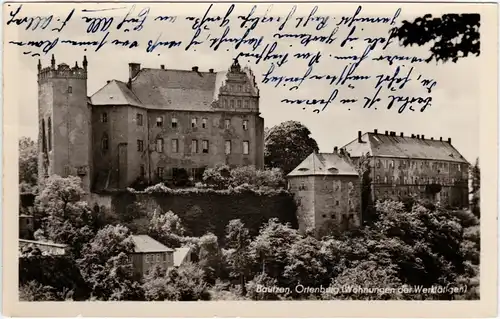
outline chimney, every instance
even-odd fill
[[[389,133],[386,129],[385,134],[387,137]]]
[[[107,80],[107,84],[108,84],[112,81],[109,80]]]
[[[396,132],[392,131],[391,132],[391,136],[396,136]]]
[[[140,71],[141,67],[141,64],[139,63],[129,63],[129,81],[131,82],[132,79],[137,76],[137,75]]]
[[[417,139],[420,139],[420,135],[418,134],[416,135]]]
[[[363,131],[358,131],[358,142],[361,143],[362,143],[362,138],[361,140],[362,132]]]
[[[334,148],[334,154],[337,154],[338,152],[338,148],[336,145]]]
[[[165,67],[166,66],[162,65],[160,66],[163,71],[165,68]]]
[[[212,68],[210,68],[209,71],[210,73],[214,73],[214,69]]]
[[[415,135],[413,134],[411,134],[411,138],[415,138]]]
[[[422,135],[422,139],[425,139],[424,135]]]
[[[431,140],[434,140],[433,136],[432,138],[431,136]]]
[[[198,66],[193,66],[192,69],[192,71],[198,72]]]
[[[448,138],[448,143],[451,144],[451,138]]]
[[[374,134],[378,134],[378,130],[376,129],[374,129]]]
[[[400,134],[400,137],[404,137],[404,133],[402,131]]]

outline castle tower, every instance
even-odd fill
[[[83,67],[78,67],[78,62],[72,67],[64,63],[57,65],[53,54],[52,56],[51,65],[43,69],[40,60],[38,64],[38,92],[39,134],[38,142],[39,150],[39,158],[38,162],[40,183],[49,176],[55,174],[65,177],[70,175],[80,177],[85,191],[89,194],[91,185],[92,160],[91,151],[91,110],[87,100],[87,61],[85,56],[83,60]]]

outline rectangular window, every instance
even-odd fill
[[[163,255],[163,261],[166,261],[167,260],[167,256],[166,253],[161,254]]]
[[[194,153],[198,153],[198,141],[196,140],[192,140],[191,147],[191,152]]]
[[[144,165],[140,165],[140,176],[143,177],[145,176],[145,169]]]
[[[225,119],[225,129],[229,129],[230,127],[230,119]]]
[[[164,140],[162,138],[158,138],[156,142],[157,142],[156,145],[156,149],[158,153],[162,153],[163,152]]]
[[[143,141],[141,140],[137,140],[137,150],[140,152],[142,152],[144,149]]]
[[[243,120],[243,128],[244,130],[248,130],[248,120]]]
[[[243,154],[248,155],[249,153],[249,141],[243,141]]]
[[[378,183],[380,181],[380,177],[378,174],[376,177],[376,182]]]
[[[244,106],[245,108],[249,108],[249,101],[247,100],[244,101]]]
[[[195,128],[197,125],[197,119],[196,118],[192,118],[191,123],[192,128]]]
[[[235,101],[234,100],[230,100],[230,107],[233,108],[235,107]]]
[[[157,174],[159,178],[163,178],[164,174],[164,168],[162,167],[157,167]]]
[[[177,153],[178,151],[178,139],[173,139],[172,142],[172,152]]]
[[[151,260],[151,256],[148,254],[146,254],[146,263],[150,263]]]
[[[231,153],[231,141],[229,140],[227,141],[225,141],[225,154],[227,155]]]
[[[108,121],[108,114],[105,112],[104,111],[101,115],[101,122],[103,123],[107,123]]]
[[[159,116],[161,117],[157,117],[156,119],[156,123],[157,127],[162,127],[163,125],[163,117]]]
[[[137,125],[139,126],[143,126],[143,116],[144,115],[137,113],[136,117]]]
[[[242,106],[242,101],[241,100],[237,100],[237,107],[241,108]]]
[[[156,261],[159,262],[161,261],[161,254],[158,254],[156,257]]]
[[[207,140],[203,140],[202,143],[202,153],[208,153],[209,149],[209,141]]]
[[[72,86],[69,86],[68,89],[68,93],[70,93],[71,95],[72,91]]]
[[[202,120],[202,128],[206,128],[207,126],[207,120],[208,119],[204,118]]]
[[[108,139],[107,135],[104,135],[102,139],[102,143],[101,146],[103,151],[107,151],[109,147],[108,143]]]
[[[173,128],[177,128],[178,123],[177,118],[173,117],[175,118],[172,118],[171,123],[171,127]]]

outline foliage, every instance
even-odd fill
[[[199,247],[199,260],[198,264],[204,273],[204,280],[210,284],[214,284],[216,280],[221,274],[222,254],[221,250],[219,246],[217,236],[211,233],[207,233],[199,239],[198,245]]]
[[[471,192],[472,196],[471,201],[471,209],[473,214],[479,218],[480,216],[480,173],[479,158],[477,158],[475,164],[471,168],[470,172],[471,186]]]
[[[298,240],[299,235],[296,229],[292,229],[289,224],[282,224],[275,218],[271,218],[268,222],[261,227],[259,233],[249,245],[249,254],[255,265],[261,265],[261,271],[269,275],[270,277],[278,279],[279,284],[288,282],[283,276],[288,259],[288,254],[293,244]]]
[[[169,211],[163,214],[159,211],[155,210],[149,224],[148,235],[160,242],[166,246],[172,248],[176,248],[180,247],[183,241],[183,237],[185,233],[185,229],[180,218],[176,214],[171,211]]]
[[[26,298],[43,298],[34,300],[42,301],[45,294],[52,296],[58,300],[64,300],[71,297],[77,300],[84,300],[89,297],[89,289],[73,259],[69,256],[43,255],[38,248],[26,247],[19,258],[19,282],[21,286],[26,285],[24,292],[26,293]]]
[[[38,155],[37,146],[35,142],[31,138],[27,137],[22,137],[19,141],[19,179],[20,191],[21,193],[28,192],[35,193],[38,179]]]
[[[253,278],[252,280],[248,282],[246,288],[248,297],[253,300],[279,300],[277,293],[267,291],[263,292],[259,291],[259,287],[264,287],[269,288],[274,287],[278,287],[278,281],[265,273],[261,273]]]
[[[92,288],[92,295],[99,300],[142,300],[142,290],[134,274],[132,265],[128,258],[129,254],[133,252],[133,243],[130,236],[130,231],[125,227],[118,225],[115,226],[109,225],[97,232],[96,236],[86,245],[82,251],[82,258],[77,261],[79,267],[84,278]]]
[[[72,291],[64,290],[66,291],[59,292],[53,287],[49,286],[45,286],[41,284],[34,280],[33,280],[23,284],[21,284],[19,288],[19,300],[22,301],[62,301],[71,300],[72,295]]]
[[[223,252],[225,261],[230,271],[229,275],[233,278],[238,278],[240,283],[241,291],[242,296],[246,294],[246,279],[249,275],[249,270],[251,262],[248,248],[251,240],[248,229],[245,226],[238,218],[230,221],[226,228],[226,236],[225,240],[226,248]]]
[[[81,180],[77,177],[70,176],[66,178],[54,175],[46,179],[44,189],[39,193],[35,199],[35,217],[41,221],[41,229],[37,231],[36,237],[41,237],[49,241],[57,243],[66,244],[70,246],[70,251],[77,259],[80,255],[80,251],[84,244],[88,242],[94,235],[97,229],[101,227],[101,221],[97,213],[88,207],[87,203],[81,200],[85,193],[81,186]]]
[[[476,13],[467,13],[463,14],[445,14],[440,17],[432,17],[431,13],[418,18],[412,22],[404,21],[401,26],[391,30],[391,36],[399,39],[401,45],[406,46],[415,44],[420,46],[432,43],[430,50],[431,54],[426,62],[433,60],[446,62],[449,60],[456,62],[461,58],[471,55],[480,56],[480,34],[479,30],[480,24],[480,14]]]
[[[257,170],[254,165],[239,167],[232,169],[228,166],[224,164],[218,164],[213,168],[209,168],[204,171],[203,178],[204,183],[209,187],[215,189],[227,189],[231,187],[235,188],[241,186],[250,186],[249,189],[272,188],[281,188],[285,186],[285,180],[281,170],[276,168],[263,170]]]
[[[150,301],[161,301],[165,300],[176,301],[187,301],[208,300],[210,297],[206,284],[204,281],[204,273],[201,268],[193,264],[188,263],[178,268],[174,268],[168,271],[166,275],[155,274],[146,278],[145,282],[142,287],[143,287],[146,299]]]
[[[308,156],[314,152],[318,152],[319,150],[317,143],[311,136],[310,138],[311,133],[309,129],[302,124],[296,121],[287,121],[271,128],[265,139],[265,161],[266,167],[273,168],[279,168],[283,171],[285,175],[292,171],[297,166]]]

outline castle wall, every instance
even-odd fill
[[[208,232],[212,232],[222,239],[225,235],[225,228],[231,219],[241,219],[254,235],[258,233],[259,228],[272,217],[276,217],[282,222],[288,222],[295,228],[297,227],[296,210],[293,198],[290,194],[284,193],[273,195],[257,195],[252,193],[234,194],[204,194],[200,192],[191,192],[172,194],[159,193],[145,194],[136,194],[125,192],[120,192],[104,196],[103,203],[109,202],[107,198],[111,197],[111,210],[118,215],[125,213],[128,206],[134,203],[139,203],[143,205],[148,213],[152,213],[155,209],[160,208],[164,213],[170,210],[181,218],[183,223],[189,231],[189,235],[196,236],[201,236]]]
[[[297,208],[297,216],[299,231],[304,232],[309,229],[312,229],[316,227],[315,209],[315,191],[314,176],[295,176],[293,177],[289,177],[288,182],[288,188],[290,192],[294,194],[294,198]]]

